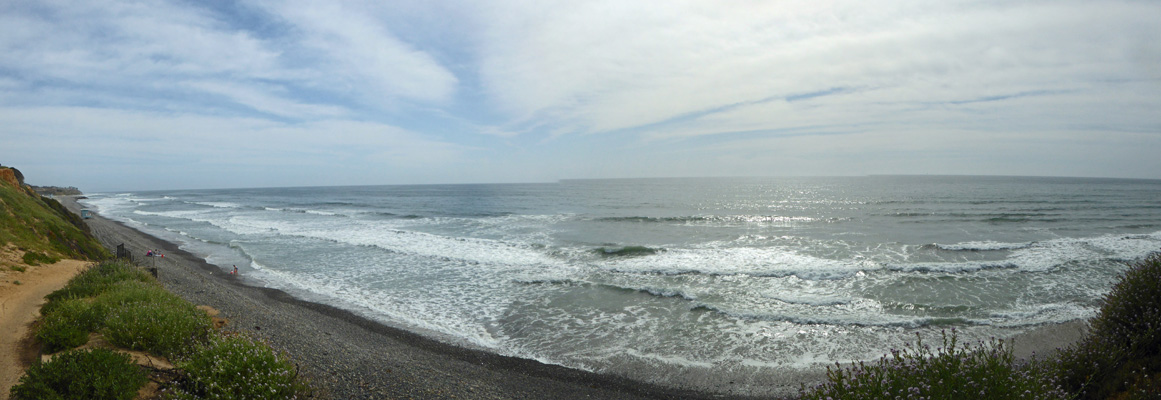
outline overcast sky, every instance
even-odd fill
[[[0,164],[20,167],[30,184],[75,185],[86,191],[327,185],[554,181],[569,178],[911,174],[985,174],[1161,178],[1161,1],[825,1],[398,1],[46,1],[0,0]]]

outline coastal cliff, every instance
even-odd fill
[[[69,258],[85,260],[96,260],[111,256],[91,234],[81,218],[67,210],[56,200],[40,196],[29,186],[23,183],[23,175],[16,169],[9,167],[0,167],[0,247],[5,249],[14,248],[26,253],[32,252],[44,255],[49,258]]]

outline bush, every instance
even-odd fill
[[[55,263],[60,260],[45,253],[41,253],[33,251],[26,251],[23,256],[23,263],[33,266],[43,264],[51,264]]]
[[[132,302],[110,309],[106,317],[103,333],[108,341],[115,345],[136,350],[142,350],[168,357],[183,353],[197,343],[207,339],[212,329],[212,321],[206,314],[188,303],[162,302]]]
[[[46,297],[50,302],[59,299],[93,297],[105,292],[111,286],[120,282],[129,281],[150,282],[154,279],[147,273],[127,263],[118,261],[109,261],[95,265],[69,281],[65,287],[50,294]]]
[[[101,399],[128,400],[136,397],[137,392],[148,379],[139,367],[133,364],[129,356],[106,349],[71,351],[58,355],[48,362],[31,366],[18,384],[11,389],[11,397],[15,400],[40,400],[45,399],[76,400]]]
[[[230,334],[215,337],[178,365],[184,372],[185,378],[165,397],[171,399],[295,399],[307,391],[307,387],[297,381],[296,369],[287,356],[276,352],[266,345],[238,334]]]
[[[1103,304],[1097,315],[1090,322],[1090,333],[1086,338],[1062,352],[1058,359],[1058,369],[1064,386],[1078,392],[1081,399],[1100,399],[1116,397],[1121,393],[1130,397],[1141,394],[1156,396],[1161,394],[1161,380],[1157,379],[1161,371],[1161,254],[1154,254],[1142,261],[1132,264],[1103,300]]]
[[[133,303],[146,302],[163,303],[180,306],[189,304],[179,297],[168,291],[155,282],[143,282],[134,280],[119,282],[105,286],[105,290],[94,299],[96,303],[108,308],[112,308]]]
[[[954,330],[951,335],[944,334],[942,347],[934,351],[917,340],[912,349],[893,350],[889,356],[884,356],[876,363],[869,365],[862,363],[849,368],[836,367],[827,371],[827,382],[811,390],[803,388],[802,399],[861,399],[884,398],[921,399],[1062,399],[1069,398],[1054,381],[1050,369],[1035,361],[1022,365],[1016,365],[1011,351],[1003,346],[1003,342],[994,340],[971,347],[958,347]]]
[[[42,309],[44,314],[43,323],[36,333],[36,337],[44,346],[45,352],[51,353],[66,349],[75,348],[88,342],[89,334],[97,329],[100,325],[103,314],[98,306],[93,305],[82,299],[68,299],[54,302],[54,307],[48,310]]]

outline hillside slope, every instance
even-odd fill
[[[14,169],[0,166],[0,249],[10,250],[14,248],[26,252],[35,252],[54,258],[68,258],[84,260],[94,260],[106,258],[111,256],[90,233],[80,217],[67,211],[60,203],[52,199],[40,196],[18,180],[18,172]]]

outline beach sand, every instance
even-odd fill
[[[446,344],[414,333],[388,326],[331,306],[299,300],[282,291],[246,285],[242,280],[169,243],[116,222],[98,216],[87,221],[96,237],[110,250],[123,243],[140,261],[146,249],[161,249],[165,257],[156,259],[160,280],[168,289],[194,303],[215,308],[229,321],[225,329],[244,331],[270,342],[274,348],[287,351],[325,398],[342,399],[431,398],[486,399],[652,399],[750,398],[732,390],[732,385],[688,379],[679,387],[650,384],[621,377],[583,371]],[[1049,353],[1079,338],[1083,331],[1083,323],[1045,326],[1014,341],[1017,355]],[[812,384],[823,377],[822,371],[788,371],[761,377],[761,381],[738,382],[737,388],[748,394],[782,395],[796,393],[801,383]],[[60,201],[75,213],[81,208],[73,199],[61,196]]]

